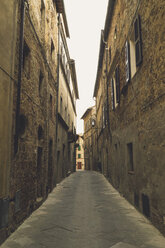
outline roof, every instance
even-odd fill
[[[65,28],[67,38],[68,37],[69,38],[70,37],[68,25],[66,15],[64,1],[62,0],[54,0],[56,4],[57,12],[62,14]]]
[[[103,39],[102,39],[104,32],[102,29],[101,31],[100,44],[99,57],[97,71],[95,86],[94,91],[93,97],[97,97],[96,96],[99,84],[99,79],[100,79],[102,64],[104,52],[105,46],[105,44],[103,43]]]
[[[81,118],[81,119],[85,120],[83,119],[90,113],[93,108],[94,107],[91,107],[87,109]]]
[[[99,83],[101,72],[102,65],[103,61],[103,57],[105,48],[105,43],[107,40],[109,31],[111,24],[112,17],[114,6],[115,0],[109,0],[108,7],[107,6],[107,11],[105,23],[104,30],[101,30],[100,46],[99,55],[97,71],[96,79],[95,84],[93,97],[96,97],[98,88],[99,87]]]
[[[114,8],[115,0],[109,0],[107,11],[105,23],[104,30],[104,38],[105,42],[107,40],[109,31],[111,24],[112,17]]]
[[[75,60],[71,59],[70,58],[70,63],[72,75],[73,81],[73,86],[75,91],[76,99],[79,99],[79,94],[78,89],[77,78],[75,64]]]

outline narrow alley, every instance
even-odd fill
[[[1,247],[2,248],[57,248],[129,248],[165,248],[165,240],[158,230],[153,227],[147,219],[143,216],[118,193],[109,183],[102,174],[95,172],[81,171],[73,174],[65,179],[49,194],[48,198],[39,209],[36,210],[7,240]]]
[[[165,24],[165,0],[99,0],[9,0],[0,2],[0,248],[7,248],[165,248]]]

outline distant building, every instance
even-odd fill
[[[59,182],[62,178],[66,177],[68,173],[75,171],[76,167],[76,149],[75,145],[77,136],[76,135],[76,101],[79,97],[75,64],[74,60],[70,58],[69,52],[66,39],[70,37],[65,14],[63,18],[59,17],[59,57],[58,82],[58,111],[57,134],[57,181]]]
[[[84,153],[84,139],[83,134],[78,134],[78,137],[77,141],[78,147],[76,149],[76,170],[85,170],[85,166]]]
[[[94,152],[97,146],[96,145],[96,131],[93,127],[93,120],[95,123],[96,115],[96,111],[95,106],[94,106],[87,109],[81,118],[82,119],[84,120],[84,151],[85,165],[85,169],[88,170],[93,170],[97,169],[97,165],[95,159],[95,152]]]

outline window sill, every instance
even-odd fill
[[[133,175],[136,173],[133,171],[128,171],[128,174]]]

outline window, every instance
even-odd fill
[[[50,96],[49,105],[50,117],[52,117],[52,113],[53,103],[53,99],[51,93]]]
[[[135,192],[134,195],[134,204],[138,209],[139,207],[139,194]]]
[[[68,83],[70,84],[70,71],[68,63],[66,68],[67,68],[66,70],[67,72],[66,71]]]
[[[115,109],[118,105],[120,102],[120,85],[119,70],[119,66],[117,66],[115,70],[115,72],[113,78],[111,80],[111,98],[112,110],[116,110]]]
[[[70,126],[70,114],[68,114],[68,126]]]
[[[81,154],[78,154],[78,158],[81,158]]]
[[[65,121],[67,121],[67,107],[65,107]]]
[[[134,25],[135,41],[134,40],[135,44],[136,58],[136,66],[139,66],[142,61],[142,49],[141,34],[141,23],[140,16],[138,16],[135,21]]]
[[[27,78],[30,78],[30,50],[26,42],[25,41],[24,39],[23,55],[23,69]]]
[[[61,59],[62,57],[64,52],[63,50],[63,46],[62,42],[60,46],[61,50],[60,48],[61,52],[60,50],[61,55]]]
[[[63,53],[62,57],[62,61],[64,69],[65,69],[65,53]]]
[[[150,206],[149,197],[147,195],[143,194],[142,195],[142,200],[143,214],[147,217],[149,218],[150,216]]]
[[[28,121],[25,115],[21,114],[19,117],[19,134],[20,136],[24,135],[25,132],[28,124]]]
[[[43,79],[44,77],[42,72],[40,70],[39,79],[39,93],[40,97],[42,93]]]
[[[115,26],[114,36],[114,40],[118,39],[117,38],[117,26]]]
[[[63,158],[65,155],[65,144],[63,144]]]
[[[111,100],[112,110],[116,109],[115,108],[114,95],[114,81],[112,77],[111,82]]]
[[[37,152],[37,195],[38,197],[42,196],[42,186],[41,182],[42,170],[42,157],[43,151],[42,147],[38,147]]]
[[[63,106],[63,101],[61,96],[60,99],[60,112],[62,116]]]
[[[109,47],[109,65],[111,62],[111,47]]]
[[[38,128],[38,140],[41,140],[43,137],[43,129],[41,125],[39,125]]]
[[[41,0],[41,6],[40,10],[41,14],[41,23],[40,21],[41,29],[41,30],[44,34],[45,32],[45,7],[44,2],[45,1]]]
[[[102,119],[103,123],[103,127],[104,129],[107,123],[107,102],[106,100],[103,106],[103,121]]]
[[[127,156],[128,170],[130,171],[134,171],[133,156],[133,144],[132,143],[128,143],[127,146]]]
[[[60,159],[60,151],[58,149],[57,154],[57,165],[59,165]]]
[[[50,191],[52,187],[52,174],[53,170],[52,166],[53,162],[53,140],[51,139],[49,139],[49,143],[48,156],[48,167],[47,182],[47,191]]]
[[[51,58],[54,63],[55,60],[55,49],[53,41],[51,39]]]
[[[119,67],[118,65],[115,71],[115,78],[116,92],[116,103],[119,103],[120,101],[120,87],[119,72]]]
[[[78,148],[78,151],[81,151],[81,146],[79,144]]]
[[[133,77],[138,69],[139,65],[142,63],[142,48],[141,29],[141,23],[140,16],[138,16],[135,21],[134,24],[133,30],[130,37],[129,41],[126,42],[126,80],[126,84],[129,80],[129,76],[130,74],[131,78]]]
[[[125,48],[125,54],[126,68],[126,85],[130,80],[131,75],[130,64],[130,45],[128,41],[126,41]]]

